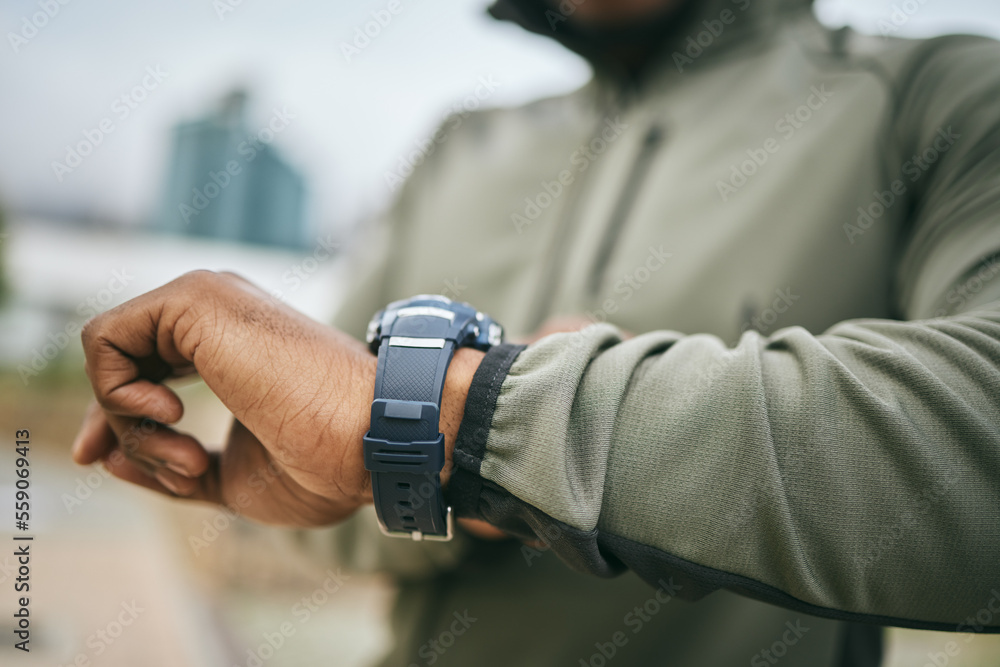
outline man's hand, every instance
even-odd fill
[[[96,317],[84,327],[83,340],[88,372],[98,402],[87,414],[73,447],[74,460],[84,465],[101,459],[113,475],[166,494],[238,506],[246,517],[269,523],[298,526],[323,526],[340,520],[371,499],[370,476],[363,466],[362,436],[368,430],[376,361],[362,343],[332,328],[318,323],[277,302],[241,278],[230,274],[194,272]],[[196,371],[236,418],[224,452],[212,456],[193,438],[168,427],[183,416],[181,400],[161,381]],[[441,420],[449,463],[469,386],[483,353],[465,349],[456,353],[445,384]]]

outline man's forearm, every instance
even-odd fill
[[[551,337],[525,349],[493,390],[499,397],[487,433],[457,446],[459,511],[516,532],[528,526],[566,560],[589,573],[608,575],[629,567],[651,582],[671,575],[684,584],[682,596],[697,597],[721,586],[814,614],[950,630],[987,599],[998,576],[1000,468],[1000,303],[992,308],[927,322],[868,320],[843,323],[820,337],[794,327],[767,338],[749,332],[733,350],[714,337],[657,332],[623,341],[610,325]],[[989,628],[1000,632],[1000,615]]]

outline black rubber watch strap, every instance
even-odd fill
[[[455,347],[453,341],[443,340],[440,347],[424,347],[428,341],[420,340],[409,341],[413,346],[402,344],[399,338],[385,337],[380,344],[370,433],[366,437],[366,465],[372,472],[373,495],[380,522],[384,530],[396,534],[408,533],[415,539],[448,539],[451,532],[451,516],[442,496],[439,472],[443,465],[443,436],[439,431],[439,411],[444,381]]]

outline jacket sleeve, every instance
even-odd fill
[[[1000,632],[1000,56],[990,40],[960,39],[931,45],[906,74],[894,108],[894,161],[933,144],[937,133],[951,131],[960,137],[913,188],[896,278],[899,319],[847,320],[816,336],[796,326],[765,336],[748,331],[732,349],[716,337],[659,330],[626,340],[612,325],[594,325],[577,334],[555,334],[526,347],[502,346],[487,354],[473,381],[454,457],[458,470],[448,490],[460,515],[479,517],[522,536],[536,538],[576,569],[605,577],[630,568],[652,584],[673,577],[682,598],[694,599],[720,588],[819,616],[927,629]]]

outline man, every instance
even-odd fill
[[[1000,546],[1000,284],[1000,48],[991,40],[961,36],[918,42],[867,38],[818,26],[806,0],[599,1],[550,6],[534,0],[512,0],[495,5],[494,14],[556,38],[592,61],[596,78],[579,92],[512,110],[482,112],[454,129],[407,183],[337,324],[358,337],[373,310],[413,293],[448,291],[499,319],[514,335],[529,336],[553,316],[582,316],[606,323],[483,352],[460,349],[448,372],[440,410],[449,461],[442,476],[457,515],[486,522],[541,546],[474,542],[382,556],[405,580],[397,621],[408,629],[391,664],[555,664],[760,665],[878,665],[879,624],[969,632],[1000,631],[997,551]],[[221,503],[237,496],[251,471],[272,464],[283,475],[247,516],[282,525],[328,526],[371,501],[370,476],[360,461],[377,365],[362,343],[272,303],[236,276],[191,274],[92,321],[83,338],[99,406],[89,414],[74,449],[78,462],[104,459],[117,476],[159,491]],[[166,425],[180,418],[180,401],[157,380],[193,366],[240,421],[220,460]],[[630,569],[650,585],[641,592],[627,579],[605,587],[560,569],[550,551],[578,572],[605,577]],[[164,425],[133,447],[121,447],[120,438],[144,416]],[[479,619],[447,647],[435,640],[464,611]],[[337,541],[339,555],[361,559],[363,540]],[[353,518],[342,531],[374,530],[370,514]]]

